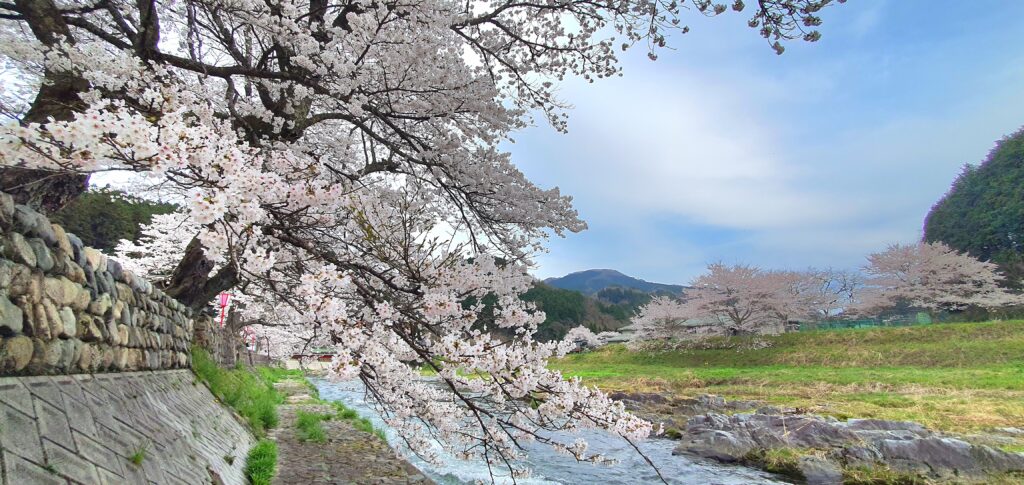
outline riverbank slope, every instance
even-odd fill
[[[666,423],[669,434],[692,444],[691,449],[719,451],[717,445],[708,447],[706,438],[720,436],[722,431],[735,438],[734,428],[755,429],[760,421],[782,423],[783,438],[794,434],[787,430],[793,416],[821,427],[854,418],[884,420],[902,431],[911,422],[924,424],[920,438],[941,436],[990,447],[998,452],[1024,452],[1024,336],[1024,322],[1016,321],[857,330],[806,332],[770,337],[715,339],[669,351],[632,351],[618,344],[591,352],[573,355],[552,363],[554,367],[618,395],[632,408],[648,419]],[[707,406],[695,405],[709,400],[707,395],[723,396],[736,405]],[[691,417],[705,413],[716,416],[709,425]],[[828,422],[815,421],[811,416],[823,416]],[[757,429],[756,445],[765,430]]]
[[[671,397],[692,397],[702,394],[716,394],[731,400],[757,400],[844,419],[849,417],[915,421],[941,431],[972,433],[996,428],[1024,426],[1024,321],[942,324],[912,327],[838,330],[793,333],[774,337],[715,339],[678,350],[662,352],[634,352],[621,345],[610,345],[592,352],[574,354],[551,364],[569,376],[580,376],[607,391],[652,392]]]

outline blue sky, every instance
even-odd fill
[[[980,162],[998,139],[1024,124],[1024,2],[978,0],[967,3],[899,0],[855,0],[825,10],[822,40],[815,44],[789,43],[785,54],[777,57],[755,31],[745,26],[747,15],[730,13],[718,18],[689,17],[690,33],[672,39],[673,50],[661,50],[657,62],[650,62],[641,48],[622,56],[625,76],[592,84],[569,80],[561,89],[561,98],[574,105],[567,135],[542,124],[519,133],[508,147],[521,169],[536,183],[568,193],[591,229],[549,241],[550,252],[537,257],[536,276],[547,277],[590,268],[613,268],[651,281],[683,283],[700,273],[708,261],[743,262],[776,268],[800,268],[808,266],[860,267],[866,254],[891,243],[918,240],[927,209],[945,192],[963,164]]]

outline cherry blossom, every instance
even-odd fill
[[[959,252],[940,242],[929,243],[919,242],[912,244],[892,244],[884,251],[868,255],[869,264],[863,270],[868,276],[859,311],[870,314],[903,301],[915,307],[932,311],[958,311],[972,305],[988,308],[996,308],[1021,302],[1021,297],[1008,291],[999,285],[1003,279],[995,264],[978,260],[968,254]]]
[[[139,272],[163,279],[167,294],[200,311],[221,291],[232,289],[258,337],[269,340],[278,356],[309,346],[333,348],[336,376],[361,379],[388,422],[413,451],[431,459],[434,439],[455,456],[481,459],[521,476],[519,441],[533,438],[587,461],[585,442],[556,442],[546,431],[598,427],[633,442],[648,435],[652,428],[601,392],[546,368],[546,361],[569,350],[563,343],[537,343],[531,337],[544,314],[518,298],[532,283],[526,271],[547,237],[585,229],[567,195],[531,183],[499,146],[539,117],[558,130],[566,130],[566,104],[557,98],[558,81],[576,76],[592,80],[621,74],[615,51],[640,44],[654,56],[672,33],[686,32],[680,15],[692,5],[695,11],[714,16],[727,10],[708,1],[630,0],[606,3],[573,0],[553,3],[424,1],[407,3],[354,0],[200,0],[127,2],[112,0],[18,0],[0,3],[0,57],[19,77],[13,92],[36,92],[31,104],[21,104],[4,90],[0,106],[14,121],[0,127],[0,186],[21,201],[52,211],[82,190],[91,174],[125,170],[181,205],[181,213],[157,219],[141,245],[123,244],[119,252]],[[786,39],[817,40],[818,13],[830,0],[768,0],[758,3],[749,21],[780,53]],[[485,297],[496,300],[493,319],[479,319]],[[439,376],[430,383],[420,378],[423,366]],[[170,253],[182,254],[178,264],[170,263]]]

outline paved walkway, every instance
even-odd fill
[[[324,443],[300,441],[296,425],[296,415],[299,410],[318,413],[335,414],[335,408],[326,405],[304,402],[311,400],[304,385],[294,381],[284,381],[274,386],[288,397],[288,402],[278,408],[281,419],[280,424],[269,433],[270,438],[276,441],[278,446],[278,471],[273,484],[285,485],[326,484],[431,484],[432,482],[407,462],[397,457],[390,447],[376,436],[354,428],[350,421],[339,419],[326,420],[321,422],[328,440]]]

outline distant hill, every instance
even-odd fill
[[[635,308],[624,305],[607,304],[586,296],[579,292],[557,288],[538,282],[535,286],[521,296],[523,300],[535,303],[537,308],[545,312],[546,318],[534,336],[539,341],[561,340],[569,329],[582,325],[597,333],[604,331],[613,331],[628,324]]]
[[[549,285],[559,288],[577,291],[592,296],[605,289],[616,287],[633,289],[648,293],[669,293],[679,295],[685,288],[681,285],[664,284],[650,282],[628,276],[618,271],[609,269],[594,269],[569,274],[558,278],[549,278],[543,281]]]

